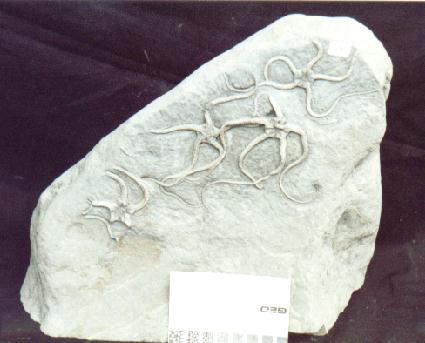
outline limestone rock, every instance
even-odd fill
[[[33,214],[31,227],[32,257],[21,293],[25,308],[48,335],[96,339],[155,342],[167,340],[169,271],[211,271],[292,277],[291,332],[322,334],[327,332],[347,305],[352,293],[362,285],[369,261],[372,256],[381,213],[380,143],[386,127],[385,103],[392,73],[392,65],[386,51],[370,30],[352,19],[293,15],[281,19],[201,67],[176,87],[147,106],[98,143],[86,157],[58,178],[43,193]]]

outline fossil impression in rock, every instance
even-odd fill
[[[362,285],[372,255],[381,212],[380,143],[386,127],[385,104],[393,67],[386,51],[370,30],[352,19],[294,15],[282,18],[201,67],[176,87],[147,106],[99,142],[85,158],[58,178],[43,193],[33,214],[31,227],[32,257],[21,293],[25,308],[48,335],[108,340],[166,342],[167,335],[169,271],[211,271],[288,277],[292,278],[290,332],[324,334],[330,329],[346,306],[352,293]]]

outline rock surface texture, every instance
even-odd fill
[[[290,332],[324,334],[332,327],[340,312],[346,307],[352,293],[362,285],[369,261],[372,256],[381,213],[380,143],[386,127],[385,103],[393,68],[386,51],[370,30],[352,19],[293,15],[281,19],[201,67],[172,90],[147,106],[98,143],[86,157],[58,178],[43,193],[33,214],[31,230],[32,258],[20,295],[25,308],[48,335],[57,336],[128,341],[165,342],[167,337],[169,271],[211,271],[291,277],[293,281],[290,320]]]

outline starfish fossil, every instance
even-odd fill
[[[127,230],[132,230],[131,216],[143,209],[147,204],[150,198],[150,194],[148,190],[146,182],[142,179],[119,167],[115,167],[111,171],[107,171],[107,176],[113,180],[119,185],[120,195],[116,202],[110,201],[89,200],[90,204],[89,208],[83,212],[84,218],[97,220],[103,223],[106,227],[111,238],[117,240],[119,240],[123,233]],[[135,183],[143,195],[142,199],[134,204],[130,204],[127,184],[120,174],[124,175]],[[102,208],[108,210],[108,218],[92,212],[91,209]]]
[[[226,146],[224,134],[222,130],[215,126],[210,114],[208,110],[205,110],[204,115],[205,123],[201,124],[184,124],[160,130],[156,130],[150,131],[156,134],[165,134],[173,132],[188,131],[196,133],[196,138],[193,147],[192,160],[191,165],[184,170],[175,174],[166,177],[161,181],[156,183],[166,187],[175,185],[181,182],[187,177],[200,172],[206,171],[211,172],[219,165],[226,155]],[[215,149],[218,152],[218,156],[210,162],[200,166],[196,167],[196,165],[199,159],[201,144],[209,145]]]
[[[280,173],[279,180],[279,186],[282,193],[286,198],[298,203],[305,203],[310,201],[299,200],[287,193],[283,185],[283,177],[291,169],[300,164],[307,158],[308,150],[307,134],[300,128],[294,125],[288,124],[281,110],[280,106],[272,96],[267,96],[275,114],[275,117],[258,117],[237,119],[228,122],[223,125],[221,130],[224,132],[236,127],[249,126],[259,126],[264,128],[264,132],[252,140],[241,153],[239,157],[239,167],[243,174],[249,178],[252,182],[243,182],[228,180],[220,180],[214,181],[208,184],[209,185],[221,183],[246,185],[249,184],[256,186],[258,188],[262,188],[262,182]],[[256,147],[268,139],[278,139],[280,143],[280,164],[268,174],[259,178],[255,178],[244,163],[249,153]],[[300,136],[302,148],[302,152],[301,156],[291,163],[287,165],[287,137],[291,132]]]
[[[254,79],[254,84],[244,89],[237,88],[231,85],[226,75],[226,85],[228,89],[239,94],[217,98],[210,103],[216,105],[241,99],[247,98],[254,94],[256,90],[262,87],[270,87],[279,90],[291,90],[297,88],[304,89],[306,94],[306,108],[309,115],[316,118],[322,118],[328,116],[342,99],[349,97],[369,94],[379,91],[374,90],[354,92],[339,96],[328,109],[320,113],[313,110],[313,85],[317,79],[332,82],[340,82],[345,80],[351,75],[353,66],[352,59],[349,68],[343,75],[335,76],[314,72],[313,68],[323,56],[323,48],[320,42],[314,40],[313,43],[317,51],[315,57],[311,60],[302,68],[297,68],[294,63],[289,57],[283,56],[276,56],[269,59],[264,68],[264,81],[257,84]],[[282,62],[286,64],[292,74],[293,80],[288,83],[284,83],[273,81],[270,76],[270,67],[277,62]]]

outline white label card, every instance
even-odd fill
[[[337,40],[329,42],[328,51],[328,55],[333,56],[347,58],[350,54],[352,49],[352,45],[350,42],[346,41],[335,41]]]
[[[170,277],[169,325],[169,343],[286,343],[288,335],[290,296],[290,279],[283,278],[233,274],[193,272],[171,272]]]

